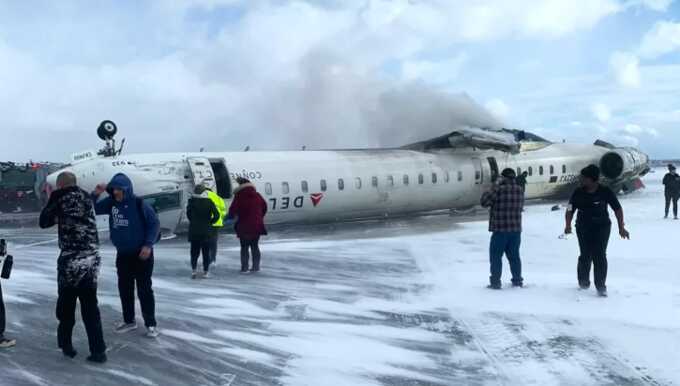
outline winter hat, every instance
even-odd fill
[[[669,164],[668,167],[669,170],[672,171],[676,170],[676,168],[673,164]]]
[[[236,180],[236,182],[240,185],[246,184],[251,182],[247,179],[242,177],[237,177]]]
[[[515,170],[510,168],[507,168],[502,171],[501,175],[506,178],[516,178],[516,174]]]
[[[585,168],[581,170],[581,176],[592,179],[594,181],[598,181],[600,177],[600,168],[595,165],[590,165]]]

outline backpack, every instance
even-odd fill
[[[145,230],[147,225],[144,210],[144,201],[142,198],[136,197],[136,202],[137,210],[143,223]],[[160,225],[159,227],[159,231],[158,231],[155,239],[154,244],[159,242],[161,240],[161,236]],[[156,213],[156,209],[151,206],[154,211],[154,213]]]

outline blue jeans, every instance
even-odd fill
[[[502,264],[502,258],[505,253],[509,262],[512,275],[512,284],[522,284],[523,280],[521,273],[522,269],[520,256],[521,232],[493,232],[490,244],[490,284],[495,286],[501,284]]]

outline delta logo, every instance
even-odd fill
[[[320,203],[324,196],[324,194],[322,193],[315,193],[310,195],[310,198],[312,202],[314,207],[317,207]]]

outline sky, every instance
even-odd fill
[[[115,120],[129,152],[210,151],[257,150],[397,146],[441,135],[460,126],[523,128],[555,141],[590,142],[601,138],[622,146],[637,146],[655,158],[679,157],[680,133],[680,2],[669,0],[340,0],[295,1],[277,0],[20,1],[0,0],[0,159],[65,161],[75,152],[101,147],[95,130],[102,119]]]

